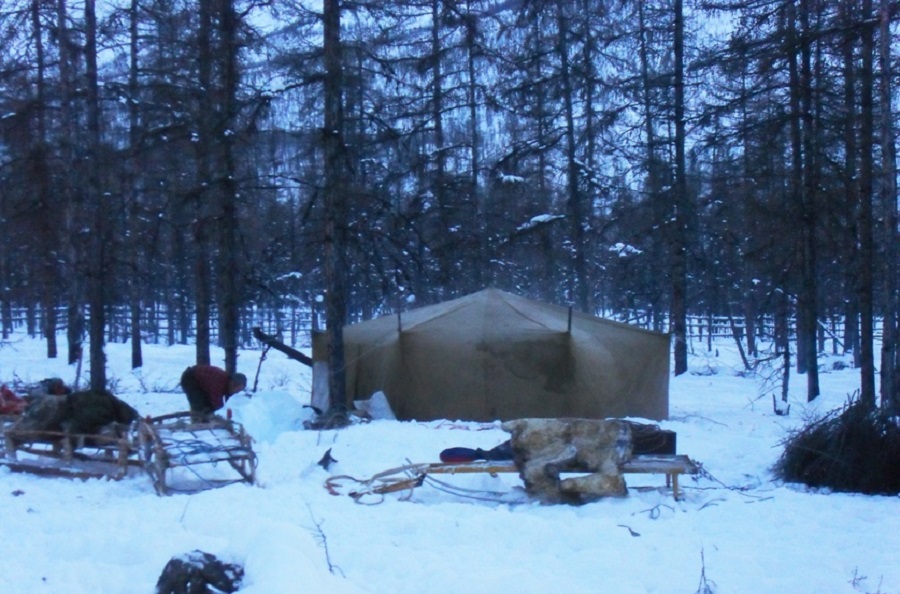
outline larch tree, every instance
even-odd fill
[[[59,118],[61,129],[59,135],[59,160],[67,165],[66,177],[60,180],[59,190],[64,206],[64,222],[62,233],[65,243],[65,270],[64,275],[67,289],[65,298],[67,315],[66,327],[67,337],[68,363],[72,364],[81,361],[84,335],[84,286],[82,265],[84,258],[80,230],[85,224],[82,214],[84,202],[83,193],[84,180],[83,167],[76,157],[80,140],[78,131],[79,113],[76,102],[78,85],[76,78],[78,50],[70,22],[67,0],[58,0],[56,7],[56,36],[58,47],[59,93]]]
[[[239,193],[237,185],[237,168],[234,145],[238,126],[237,118],[239,110],[238,89],[240,83],[239,52],[240,45],[239,30],[241,23],[232,0],[218,0],[218,60],[220,69],[216,110],[218,117],[214,127],[217,147],[217,174],[215,182],[219,203],[219,239],[218,294],[220,314],[219,341],[224,350],[226,371],[236,373],[238,361],[240,308],[242,302],[240,291],[242,276],[239,253]]]
[[[101,113],[98,72],[97,18],[95,0],[86,0],[84,5],[86,101],[86,166],[87,170],[86,201],[93,213],[92,232],[88,240],[91,247],[88,269],[88,299],[90,307],[89,329],[90,345],[90,386],[92,391],[99,392],[106,390],[106,357],[105,350],[106,310],[109,303],[108,290],[112,283],[111,257],[113,239],[111,225],[112,214],[110,208],[113,196],[101,178]]]
[[[861,54],[859,74],[860,93],[859,106],[860,124],[859,133],[860,159],[857,225],[859,252],[858,293],[860,320],[860,362],[861,384],[860,400],[867,406],[875,408],[876,398],[874,355],[874,283],[875,254],[873,201],[874,197],[874,91],[874,26],[869,23],[873,8],[872,0],[863,0],[860,14],[862,24],[859,28]]]
[[[346,196],[344,183],[345,169],[343,135],[343,64],[341,40],[341,0],[325,0],[323,8],[324,109],[322,133],[324,164],[324,183],[323,194],[325,214],[324,240],[326,329],[328,334],[329,392],[331,411],[339,415],[348,409],[346,391],[345,360],[343,329],[347,319],[345,242],[346,224]]]
[[[685,59],[684,36],[685,32],[683,0],[674,0],[674,23],[673,46],[674,72],[673,80],[674,120],[675,133],[674,142],[674,154],[673,215],[671,229],[672,269],[671,273],[672,291],[670,310],[671,319],[670,323],[674,344],[674,374],[679,375],[687,372],[687,317],[688,297],[687,292],[688,262],[687,253],[689,205],[686,164],[685,83],[684,75]]]
[[[196,148],[196,174],[195,187],[190,196],[193,213],[194,268],[193,273],[195,306],[196,364],[210,364],[212,307],[213,303],[213,234],[216,202],[213,180],[214,173],[215,129],[214,61],[216,57],[214,39],[215,0],[201,0],[199,4],[197,35],[197,67],[196,96],[197,139],[194,143]]]
[[[898,230],[898,207],[896,175],[896,143],[893,123],[892,92],[891,14],[892,10],[891,3],[886,0],[882,0],[879,7],[879,54],[880,75],[879,80],[880,114],[881,184],[880,210],[883,223],[882,258],[885,263],[882,282],[883,312],[882,345],[880,379],[881,407],[890,414],[900,414],[900,349],[897,344],[900,339],[900,266],[898,259],[900,255],[900,234]]]
[[[125,177],[123,190],[126,194],[129,230],[126,246],[128,263],[132,276],[128,295],[130,320],[131,362],[132,369],[140,368],[143,364],[141,321],[143,313],[142,298],[146,290],[146,284],[142,280],[145,276],[139,239],[141,235],[139,223],[141,210],[140,185],[140,145],[142,133],[140,111],[139,94],[140,40],[139,36],[140,16],[140,0],[131,0],[128,12],[128,72],[127,95],[128,133],[128,152],[125,165]]]
[[[36,195],[41,215],[41,229],[39,234],[43,244],[43,271],[41,282],[42,305],[45,313],[42,331],[46,341],[48,358],[56,358],[58,354],[57,339],[57,308],[60,297],[58,278],[60,273],[58,261],[59,227],[59,206],[54,199],[51,184],[50,157],[50,146],[48,140],[48,116],[47,93],[49,83],[47,73],[48,67],[44,41],[45,31],[40,1],[32,0],[30,8],[33,41],[35,46],[35,126],[33,156],[33,182],[37,184]]]

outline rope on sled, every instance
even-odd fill
[[[467,472],[485,472],[491,474],[510,471],[513,466],[487,464],[474,466],[468,465],[422,463],[407,465],[386,470],[364,480],[347,475],[330,476],[325,483],[326,490],[333,495],[347,494],[359,504],[374,505],[382,502],[385,494],[405,491],[409,491],[401,498],[408,499],[416,488],[420,487],[427,482],[433,488],[457,496],[504,503],[511,502],[501,498],[507,493],[461,488],[435,478],[430,473],[443,474],[451,474]],[[358,485],[348,492],[345,491],[348,482]],[[379,497],[374,503],[365,498],[374,495]]]
[[[412,490],[421,485],[424,480],[424,469],[429,464],[410,464],[394,468],[383,471],[365,480],[348,475],[338,475],[330,477],[325,482],[326,489],[333,495],[340,495],[345,483],[354,483],[360,486],[346,493],[358,503],[366,504],[376,504],[381,502],[385,494],[399,491]],[[378,495],[383,497],[374,503],[363,501],[363,498],[370,495]]]
[[[165,493],[170,492],[191,493],[243,482],[252,482],[257,458],[241,428],[238,434],[233,433],[230,425],[205,428],[203,437],[198,436],[195,431],[180,423],[154,426],[149,423],[142,425],[142,438],[146,443],[148,457],[144,461],[146,470],[151,476],[158,491]],[[179,468],[193,476],[200,486],[180,487],[167,481],[167,472]],[[216,467],[221,463],[227,463],[239,476],[232,478],[207,476],[195,467]],[[190,433],[194,438],[180,438],[180,432]],[[224,436],[219,430],[228,430]],[[175,418],[185,415],[179,414]]]

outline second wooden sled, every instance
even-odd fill
[[[187,411],[147,419],[136,424],[134,431],[134,439],[138,454],[143,467],[150,477],[158,494],[192,493],[242,482],[254,485],[257,458],[252,448],[252,440],[240,424],[228,419],[214,417],[206,421],[195,421]]]

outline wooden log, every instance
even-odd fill
[[[285,354],[290,358],[310,367],[314,366],[312,358],[301,352],[286,345],[272,336],[263,333],[259,327],[253,327],[253,333],[254,337],[261,342],[266,345]]]

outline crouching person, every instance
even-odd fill
[[[187,368],[181,376],[181,386],[188,399],[192,418],[199,421],[208,420],[214,412],[222,408],[229,397],[245,389],[247,382],[246,375],[239,373],[231,374],[220,368],[209,365],[196,365]]]

